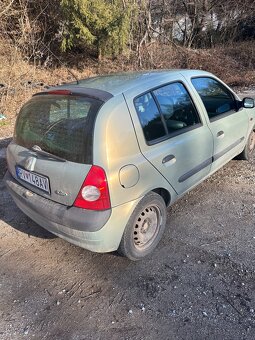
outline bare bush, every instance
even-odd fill
[[[4,1],[0,6],[0,36],[7,40],[9,39],[15,47],[19,48],[23,56],[29,61],[39,64],[49,65],[52,59],[52,55],[50,51],[58,49],[59,44],[58,42],[59,36],[58,32],[60,20],[59,1],[55,0],[40,0],[36,1],[24,0],[3,0]]]

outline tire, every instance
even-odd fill
[[[134,261],[139,260],[150,254],[155,249],[163,234],[166,223],[166,205],[162,197],[154,192],[151,192],[144,196],[134,210],[125,228],[119,247],[118,252],[123,256],[125,256]]]
[[[250,161],[252,160],[255,147],[255,131],[252,131],[249,136],[246,144],[244,149],[236,158],[236,159],[241,160],[245,160]]]

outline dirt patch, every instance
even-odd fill
[[[216,174],[186,196],[168,210],[168,227],[161,243],[151,257],[139,263],[133,263],[114,254],[95,254],[74,246],[52,235],[38,226],[18,210],[1,183],[0,238],[0,334],[2,339],[36,338],[41,339],[206,339],[254,339],[255,323],[255,243],[254,220],[255,211],[254,198],[254,163],[232,161]]]

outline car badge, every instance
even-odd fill
[[[30,157],[28,158],[27,158],[24,164],[25,169],[29,171],[34,171],[35,166],[36,162],[36,157]]]

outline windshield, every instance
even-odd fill
[[[20,145],[30,149],[35,145],[39,146],[43,150],[70,161],[74,162],[92,164],[92,154],[93,132],[95,118],[98,111],[102,104],[101,100],[79,96],[47,95],[39,95],[34,97],[23,106],[17,118],[14,137],[15,142]]]

